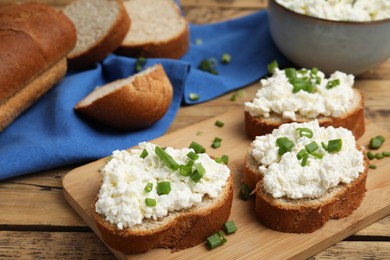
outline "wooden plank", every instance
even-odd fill
[[[233,203],[231,218],[235,220],[239,229],[238,233],[228,237],[229,244],[221,248],[208,252],[204,245],[199,246],[181,251],[172,255],[169,250],[160,249],[152,250],[146,254],[138,256],[142,258],[159,257],[199,257],[203,255],[209,257],[232,257],[283,258],[290,257],[305,258],[313,255],[323,250],[382,218],[390,213],[390,175],[386,172],[390,164],[390,160],[382,160],[377,163],[378,169],[369,172],[367,183],[367,192],[361,207],[350,216],[342,219],[328,222],[322,229],[310,234],[291,234],[276,232],[262,226],[256,219],[253,213],[253,201],[247,202],[238,199],[238,193],[246,150],[250,142],[245,136],[243,122],[243,112],[239,107],[217,117],[226,123],[222,129],[214,126],[215,119],[213,118],[154,140],[158,145],[178,147],[188,146],[190,140],[194,140],[206,146],[211,143],[214,137],[218,136],[229,141],[224,143],[222,147],[216,150],[208,149],[209,154],[216,156],[223,154],[228,154],[231,162],[229,166],[234,174],[235,190],[235,195]],[[64,193],[67,200],[95,232],[100,235],[91,217],[91,204],[99,189],[100,182],[98,169],[104,164],[105,158],[73,170],[64,177]],[[366,133],[358,143],[366,145],[370,137],[376,134],[383,134],[386,138],[390,138],[390,134],[372,123],[368,122]],[[114,254],[120,258],[126,259],[125,255],[113,250]],[[384,150],[390,150],[390,142],[385,144]],[[79,183],[89,183],[88,189]],[[201,130],[204,134],[200,136],[195,134]]]

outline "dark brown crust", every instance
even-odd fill
[[[173,88],[162,66],[157,64],[152,71],[144,75],[136,75],[132,84],[125,85],[108,94],[101,98],[97,99],[89,105],[84,105],[82,100],[75,106],[75,110],[106,125],[116,128],[126,130],[142,129],[148,127],[163,117],[168,110],[172,100],[173,94]]]
[[[120,9],[117,19],[110,29],[108,33],[98,41],[96,42],[94,46],[86,51],[87,52],[73,54],[68,56],[68,63],[70,68],[75,69],[81,69],[86,68],[104,59],[108,55],[118,48],[118,47],[122,42],[125,37],[131,26],[131,21],[129,17],[121,0],[117,0],[118,6]]]
[[[8,4],[0,6],[0,47],[3,51],[1,55],[0,64],[0,132],[14,120],[14,119],[49,89],[55,83],[63,77],[66,71],[66,61],[62,59],[72,50],[76,42],[76,34],[75,29],[71,21],[61,12],[57,11],[49,6],[44,4],[34,3],[26,3],[22,4]]]
[[[231,174],[223,194],[224,198],[219,201],[219,203],[211,208],[197,208],[182,212],[174,219],[164,226],[154,230],[152,229],[141,232],[130,229],[119,230],[113,225],[107,222],[102,216],[95,212],[95,203],[92,205],[93,209],[93,216],[102,236],[104,242],[109,246],[122,252],[131,254],[138,253],[143,253],[155,248],[170,248],[174,251],[176,251],[195,246],[204,242],[208,236],[220,230],[225,222],[227,221],[230,215],[233,196],[233,181]]]
[[[262,181],[258,182],[255,192],[256,195],[255,210],[257,217],[263,225],[271,229],[283,232],[296,233],[310,233],[322,227],[329,219],[337,219],[348,216],[360,205],[364,197],[366,189],[365,185],[368,171],[368,161],[365,157],[365,170],[356,180],[349,184],[342,184],[342,187],[331,198],[324,201],[318,201],[312,200],[308,203],[304,203],[288,202],[293,200],[284,198],[282,199],[276,199],[264,191]]]
[[[365,131],[364,106],[364,97],[359,90],[355,89],[361,97],[361,103],[358,108],[340,117],[322,117],[318,119],[320,126],[326,127],[330,126],[339,127],[343,127],[351,130],[356,139],[358,139],[363,135]],[[302,119],[294,121],[286,119],[281,119],[277,121],[268,120],[260,117],[254,117],[249,114],[249,112],[245,111],[245,128],[247,135],[250,139],[254,140],[256,136],[264,135],[272,132],[274,128],[278,128],[282,124],[294,122],[305,122],[313,119]]]
[[[188,51],[189,45],[189,34],[188,23],[184,30],[179,34],[175,37],[166,41],[162,42],[151,42],[146,44],[138,45],[129,45],[124,43],[115,51],[117,54],[131,57],[160,58],[165,58],[178,59],[184,55]]]

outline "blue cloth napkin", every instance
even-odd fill
[[[88,162],[109,155],[116,149],[126,149],[135,145],[142,141],[149,141],[165,133],[174,118],[177,111],[182,104],[191,104],[207,101],[234,89],[240,88],[259,79],[267,73],[267,64],[276,58],[282,66],[286,61],[273,44],[269,33],[267,11],[261,11],[248,16],[224,22],[208,25],[190,25],[191,43],[189,52],[180,60],[158,59],[148,59],[145,67],[158,63],[162,64],[174,88],[174,98],[167,114],[158,122],[148,129],[132,132],[115,130],[79,116],[73,110],[74,106],[97,86],[103,85],[117,79],[127,77],[135,73],[135,59],[113,55],[108,56],[105,60],[89,70],[68,72],[65,78],[37,102],[21,115],[7,128],[0,135],[0,180],[25,174],[49,169],[70,164]],[[219,59],[224,53],[229,53],[232,58],[229,64],[225,65],[218,63],[216,67],[220,75],[213,75],[198,69],[198,65],[201,60],[211,58]],[[189,93],[195,93],[199,95],[199,100],[193,102],[189,98]],[[195,44],[200,38],[203,44]]]

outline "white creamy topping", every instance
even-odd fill
[[[107,221],[115,225],[120,229],[131,227],[137,224],[141,224],[144,218],[151,218],[155,220],[162,217],[167,216],[169,212],[189,208],[201,202],[206,193],[211,198],[217,197],[221,192],[226,184],[227,179],[230,173],[229,168],[225,165],[217,163],[206,154],[199,154],[199,158],[194,163],[201,163],[205,170],[203,177],[196,183],[188,176],[181,176],[178,171],[171,171],[160,158],[154,153],[156,145],[144,142],[139,144],[139,149],[133,149],[129,151],[119,150],[114,151],[112,157],[102,170],[103,183],[99,192],[96,204],[96,212],[105,216]],[[178,149],[169,147],[164,150],[180,165],[187,164],[188,160],[187,154],[193,150],[188,148]],[[156,189],[158,181],[169,181],[171,186],[171,190],[169,194],[159,196]],[[145,205],[145,198],[151,198],[157,201],[156,206],[150,207]],[[144,187],[149,183],[153,183],[153,189],[149,193],[144,192]],[[145,148],[149,154],[144,159],[140,158],[141,153]]]
[[[362,22],[380,20],[390,18],[390,0],[275,0],[280,4],[293,11],[306,15],[334,21],[347,21]]]
[[[276,198],[285,196],[289,198],[296,199],[306,197],[318,197],[325,193],[328,189],[336,186],[340,183],[349,183],[356,179],[364,170],[364,165],[363,154],[356,149],[356,142],[354,137],[350,131],[344,128],[324,127],[319,126],[318,121],[314,120],[306,123],[299,123],[283,124],[279,129],[275,129],[272,133],[262,136],[258,136],[251,144],[253,157],[261,165],[259,169],[264,175],[264,186],[266,191]],[[318,159],[310,155],[307,166],[301,166],[301,160],[297,160],[297,155],[300,150],[305,149],[305,145],[315,141],[320,147],[318,152],[324,155],[322,159]],[[286,137],[294,143],[292,150],[280,156],[278,152],[276,141],[280,137]],[[335,139],[342,139],[342,148],[339,152],[332,154],[325,151],[321,145],[321,141],[328,145],[328,141]],[[312,138],[304,137],[300,137],[296,128],[308,128],[314,133]]]
[[[276,68],[272,76],[266,79],[260,79],[261,86],[257,92],[256,96],[252,102],[245,102],[244,109],[249,112],[252,116],[261,116],[265,118],[269,118],[271,112],[276,113],[287,119],[296,120],[297,114],[309,118],[315,118],[319,116],[327,116],[338,117],[350,109],[353,103],[353,92],[354,76],[337,71],[332,74],[329,78],[325,78],[324,72],[318,71],[316,75],[320,80],[319,85],[315,77],[311,76],[311,70],[302,69],[301,73],[297,73],[297,78],[310,78],[315,90],[313,93],[311,93],[301,90],[293,94],[293,86],[286,75],[285,70],[281,70]],[[340,84],[332,88],[326,87],[329,81],[339,80]]]

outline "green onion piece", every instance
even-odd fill
[[[276,144],[279,148],[278,153],[280,155],[282,155],[287,152],[292,151],[290,150],[294,147],[294,143],[286,137],[281,137],[276,140]]]
[[[214,234],[208,237],[207,236],[206,243],[209,249],[213,249],[223,244],[223,243],[221,239],[219,234],[218,233],[214,233]]]
[[[313,93],[315,89],[311,82],[308,79],[300,78],[289,79],[289,83],[292,84],[293,88],[293,93],[296,93],[300,91],[300,90],[305,91],[309,93]]]
[[[318,144],[314,141],[305,146],[306,149],[309,154],[311,154],[315,151],[319,149],[319,148]]]
[[[378,167],[374,164],[370,164],[368,167],[371,169],[375,169]]]
[[[237,93],[235,93],[231,96],[230,101],[236,101],[238,97]]]
[[[204,176],[200,174],[198,170],[193,171],[190,175],[190,179],[191,177],[192,181],[196,182],[196,183],[200,181],[200,179]]]
[[[205,170],[202,164],[201,163],[197,163],[195,166],[197,170],[199,173],[200,174],[203,176],[206,171]]]
[[[297,128],[297,129],[299,132],[299,136],[301,137],[305,136],[306,137],[311,138],[313,137],[313,133],[312,130],[311,130],[307,128]]]
[[[318,159],[322,159],[324,156],[324,154],[317,152],[312,152],[311,155]]]
[[[149,198],[145,198],[145,202],[146,206],[151,207],[156,206],[157,202],[155,199]]]
[[[227,53],[226,53],[222,55],[221,60],[222,63],[227,64],[231,62],[231,55]]]
[[[301,69],[297,71],[299,74],[303,75],[307,73],[307,69]]]
[[[199,155],[191,151],[187,154],[187,158],[188,157],[191,159],[195,161],[196,160],[199,158]]]
[[[378,136],[370,139],[369,148],[372,149],[379,149],[383,143],[382,140],[385,140]]]
[[[297,154],[297,156],[296,156],[298,160],[300,160],[306,155],[307,156],[308,155],[305,149],[301,149]]]
[[[301,166],[307,166],[308,164],[308,157],[309,157],[307,153],[305,154],[304,154],[301,162]]]
[[[198,143],[194,141],[192,141],[189,147],[190,148],[192,148],[195,152],[196,153],[205,153],[206,149],[201,145]]]
[[[292,68],[287,68],[284,70],[287,78],[292,79],[296,78],[297,77],[297,73],[296,69]]]
[[[224,224],[224,227],[223,227],[226,234],[231,234],[236,232],[237,230],[237,228],[234,221],[232,220],[228,221]]]
[[[321,77],[317,76],[315,77],[316,81],[316,84],[321,84]]]
[[[324,142],[321,142],[321,145],[326,152],[328,148],[327,146]]]
[[[335,87],[339,85],[340,85],[340,80],[338,79],[334,79],[336,80],[332,80],[328,81],[327,86],[326,84],[326,89],[330,89]]]
[[[311,74],[313,75],[317,75],[317,74],[319,71],[319,69],[315,67],[314,66],[311,70]]]
[[[144,191],[145,192],[147,193],[151,191],[153,187],[153,183],[149,183],[145,186]]]
[[[221,158],[226,165],[228,164],[229,158],[227,155],[222,155]]]
[[[385,140],[384,136],[380,135],[376,136],[376,138],[380,140],[381,140],[382,144],[383,144]]]
[[[198,39],[195,39],[195,44],[197,45],[201,45],[203,42],[204,41],[200,38],[196,38]]]
[[[217,120],[215,123],[215,125],[219,127],[223,127],[224,126],[224,122]]]
[[[145,65],[146,61],[147,60],[143,57],[139,57],[136,61],[135,67],[135,71],[138,72],[140,72],[142,69],[143,65]]]
[[[222,164],[223,162],[222,158],[217,157],[216,159],[215,157],[215,162],[219,164]]]
[[[187,166],[191,166],[191,167],[195,165],[193,164],[195,164],[193,160],[189,160],[186,165]]]
[[[196,93],[190,93],[189,95],[189,99],[192,101],[196,101],[199,100],[199,95]]]
[[[223,231],[219,231],[218,234],[222,242],[222,244],[226,243],[227,241],[227,240],[224,236],[224,235]]]
[[[169,181],[161,181],[163,182],[158,182],[157,187],[157,194],[160,195],[164,195],[169,194],[171,190],[171,186]]]
[[[218,75],[218,71],[215,68],[216,64],[215,64],[214,60],[210,59],[203,59],[198,66],[199,69],[203,71],[208,72],[215,75]]]
[[[222,140],[223,139],[219,137],[215,137],[213,141],[214,142],[221,142]]]
[[[375,153],[375,158],[379,160],[384,158],[384,155],[381,153]]]
[[[244,201],[248,200],[250,195],[251,191],[248,185],[246,184],[242,184],[242,186],[241,186],[239,194],[241,199],[246,200]]]
[[[190,176],[190,175],[192,172],[192,165],[180,165],[179,170],[180,175],[185,176]]]
[[[367,158],[371,160],[373,160],[375,158],[374,154],[370,151],[368,151],[367,154]]]
[[[389,157],[390,156],[390,152],[382,152],[383,156],[385,157]]]
[[[179,169],[179,164],[167,153],[162,149],[160,147],[156,146],[155,148],[155,152],[158,157],[165,163],[167,167],[174,171]]]
[[[269,73],[272,74],[277,67],[278,69],[278,64],[276,60],[275,60],[271,62],[267,67]]]
[[[216,149],[220,147],[221,146],[221,142],[213,142],[211,146],[212,146],[212,148]]]
[[[328,141],[327,152],[333,154],[339,152],[342,148],[342,140],[340,139],[336,139]]]
[[[143,159],[147,157],[146,156],[148,155],[148,153],[146,149],[144,149],[141,154],[140,157],[141,158]]]

